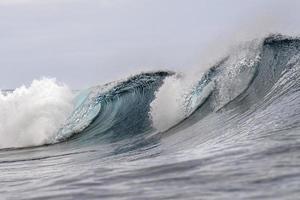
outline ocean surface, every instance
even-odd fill
[[[241,45],[215,64],[202,73],[181,73],[169,71],[160,71],[140,73],[117,81],[75,92],[53,79],[42,79],[33,81],[29,87],[24,86],[11,91],[2,91],[0,95],[0,199],[18,200],[33,199],[131,199],[223,199],[289,199],[294,200],[300,198],[300,39],[279,35],[271,35]]]

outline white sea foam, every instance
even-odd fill
[[[34,80],[30,86],[28,87],[23,86],[10,93],[5,94],[1,92],[0,97],[0,148],[23,147],[41,145],[50,142],[50,138],[54,136],[62,126],[66,119],[70,114],[73,108],[73,102],[72,104],[73,95],[71,90],[66,86],[58,83],[53,79],[47,79],[45,78],[40,80]]]
[[[152,126],[160,131],[164,131],[170,128],[191,114],[192,108],[186,108],[189,106],[187,101],[199,77],[195,77],[194,75],[177,75],[179,74],[173,76],[167,77],[164,81],[163,85],[160,88],[155,94],[155,100],[151,104],[151,109],[149,114],[152,121]]]

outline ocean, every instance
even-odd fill
[[[120,80],[79,91],[74,91],[53,79],[45,79],[35,80],[30,86],[17,88],[11,91],[2,91],[0,95],[0,199],[18,200],[33,199],[131,199],[206,199],[299,199],[300,189],[300,39],[276,34],[241,45],[203,72],[190,74],[171,71],[155,71],[136,74]]]

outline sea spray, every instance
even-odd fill
[[[23,86],[14,90],[15,91],[5,94],[0,92],[0,109],[1,113],[0,118],[0,148],[11,148],[33,146],[42,145],[48,143],[50,137],[57,133],[72,110],[73,106],[72,102],[73,96],[72,91],[65,85],[58,84],[54,79],[47,79],[46,78],[39,80],[34,80],[30,86],[28,87]]]

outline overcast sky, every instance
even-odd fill
[[[161,69],[168,69],[184,71],[194,68],[201,68],[207,57],[213,58],[227,43],[243,37],[254,37],[255,33],[276,32],[296,35],[300,34],[300,1],[295,0],[157,0],[0,0],[0,88],[14,88],[24,84],[28,84],[33,80],[43,76],[54,77],[74,88],[83,88],[124,77],[142,70]]]

